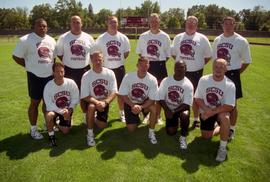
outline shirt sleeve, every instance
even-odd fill
[[[236,89],[234,83],[230,83],[232,84],[229,84],[227,90],[226,88],[224,99],[224,104],[231,105],[231,106],[235,106],[235,99]]]
[[[171,41],[169,35],[166,35],[165,46],[165,52],[164,50],[167,59],[168,58],[171,56],[171,50],[170,45],[171,47]]]
[[[128,86],[129,88],[129,81],[128,83],[129,77],[129,76],[130,75],[126,74],[122,81],[122,82],[119,89],[119,95],[128,95],[129,91]]]
[[[110,75],[110,91],[113,92],[117,93],[117,84],[115,75],[111,70]]]
[[[184,93],[184,99],[183,103],[188,104],[186,105],[192,106],[193,102],[193,87],[191,83],[186,89]]]
[[[198,98],[203,99],[203,92],[202,94],[203,87],[202,89],[203,83],[201,82],[203,82],[201,78],[198,83],[197,89],[196,89],[195,93],[194,98]]]
[[[172,42],[171,49],[170,53],[171,51],[171,56],[176,56],[177,55],[176,46],[176,41],[177,37],[175,37]]]
[[[90,92],[88,88],[89,87],[88,82],[87,75],[83,75],[82,79],[81,80],[81,99],[82,99],[89,96],[90,94]]]
[[[166,80],[168,79],[163,79],[161,83],[160,84],[158,91],[158,100],[165,100],[166,92],[165,94],[166,90]]]
[[[244,40],[243,42],[242,51],[241,49],[241,54],[240,56],[243,62],[248,64],[251,63],[251,56],[249,42],[248,44],[247,40]]]
[[[137,44],[136,50],[136,54],[141,54],[142,56],[143,51],[142,50],[144,47],[144,43],[142,42],[144,42],[142,38],[142,36],[140,36]]]
[[[131,47],[130,46],[130,42],[128,38],[128,37],[125,36],[124,42],[125,48],[124,47],[124,52],[130,52]]]
[[[204,58],[208,58],[212,57],[212,50],[211,45],[207,37],[205,35],[204,37]]]
[[[158,85],[157,80],[155,77],[152,81],[152,84],[149,91],[149,99],[154,100],[159,100],[158,91]]]
[[[73,108],[74,110],[74,106],[75,107],[78,102],[79,104],[79,90],[75,82],[72,80],[71,85],[72,91],[71,89],[72,94],[71,95],[71,99],[70,108]]]
[[[63,36],[60,36],[58,40],[57,39],[56,47],[56,51],[58,56],[63,56],[64,52],[64,42],[63,44],[64,39]]]
[[[13,55],[20,58],[25,58],[25,54],[27,49],[27,45],[25,45],[25,41],[24,41],[21,39],[20,39],[16,46],[16,48],[14,50]]]

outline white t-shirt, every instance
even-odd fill
[[[40,77],[44,78],[52,75],[52,66],[54,62],[54,59],[56,56],[55,48],[56,44],[55,40],[50,36],[49,35],[45,35],[45,37],[40,37],[35,33],[34,32],[21,37],[20,39],[16,46],[15,51],[14,49],[13,55],[17,57],[22,58],[25,60],[25,67],[27,71],[32,73],[38,77]]]
[[[137,76],[137,72],[133,72],[125,75],[119,89],[119,95],[127,95],[132,102],[137,104],[141,104],[148,99],[153,100],[158,100],[158,94],[157,96],[158,91],[158,87],[157,80],[154,76],[149,73],[147,73],[145,77],[141,79]]]
[[[117,85],[115,75],[113,71],[107,68],[103,67],[101,73],[97,73],[93,71],[93,69],[90,70],[85,73],[82,78],[81,85],[81,99],[91,96],[98,100],[102,100],[107,98],[110,94],[114,92],[116,93],[117,91]]]
[[[94,44],[94,40],[91,35],[88,34],[82,31],[80,35],[74,35],[69,31],[60,36],[57,42],[57,55],[59,56],[63,56],[63,61],[62,59],[63,64],[69,67],[74,69],[78,69],[83,68],[89,65],[90,59],[90,50],[93,46]]]
[[[206,75],[202,77],[199,81],[197,89],[194,97],[197,98],[203,99],[205,105],[211,108],[215,108],[222,105],[226,104],[227,105],[235,106],[235,97],[236,91],[234,83],[228,78],[225,75],[223,80],[221,81],[215,81],[212,74],[208,75]]]
[[[192,72],[197,71],[203,69],[205,62],[205,58],[210,58],[212,54],[211,46],[209,41],[207,37],[204,35],[200,33],[196,32],[192,35],[191,36],[189,35],[185,32],[184,32],[175,36],[175,37],[172,43],[171,51],[171,55],[175,56],[177,61],[181,59],[181,60],[186,61],[185,62],[187,66],[187,71]]]
[[[250,64],[251,62],[251,57],[249,44],[247,40],[243,37],[237,33],[233,33],[235,34],[229,37],[226,37],[222,34],[219,36],[215,38],[213,45],[213,57],[214,59],[218,58],[222,58],[226,60],[227,60],[228,64],[227,66],[227,70],[233,70],[240,69],[242,65],[242,61],[245,63]]]
[[[170,57],[170,43],[171,43],[169,35],[164,32],[161,29],[160,32],[157,34],[153,34],[150,30],[141,34],[138,41],[136,51],[137,54],[141,54],[141,56],[146,57],[150,60],[148,61],[164,61],[168,58]]]
[[[126,35],[123,34],[119,32],[118,31],[116,35],[111,35],[107,32],[105,32],[97,38],[96,43],[95,45],[99,48],[98,49],[102,51],[104,58],[104,62],[103,66],[107,68],[112,69],[118,68],[123,65],[124,65],[124,59],[125,61],[124,54],[125,52],[129,52],[130,50],[130,45],[129,40]]]
[[[49,81],[46,85],[44,89],[44,101],[46,105],[46,110],[48,111],[52,111],[57,113],[62,114],[62,109],[69,108],[74,108],[79,101],[79,92],[78,88],[76,84],[73,80],[68,78],[64,78],[64,83],[61,85],[57,85],[54,80]]]
[[[193,100],[193,86],[189,79],[185,77],[182,80],[178,81],[173,78],[173,76],[169,76],[169,77],[163,79],[160,85],[159,90],[159,98],[160,100],[164,100],[169,108],[172,110],[178,108],[182,103],[186,104],[190,106],[192,106]]]

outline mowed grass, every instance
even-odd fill
[[[95,130],[97,146],[90,148],[86,146],[86,128],[80,123],[83,117],[79,107],[75,110],[74,119],[74,126],[69,134],[56,133],[59,147],[52,149],[48,146],[47,135],[43,130],[45,139],[40,141],[32,140],[29,135],[29,125],[27,115],[28,99],[26,74],[22,67],[18,66],[11,58],[16,41],[3,41],[0,45],[0,68],[1,72],[0,81],[1,85],[0,92],[0,181],[115,181],[222,181],[268,181],[270,166],[270,106],[269,102],[270,84],[270,68],[270,47],[264,46],[251,46],[253,62],[246,72],[242,74],[244,98],[239,101],[239,115],[236,139],[228,145],[228,160],[220,164],[215,161],[216,152],[219,145],[219,137],[215,137],[211,140],[201,140],[199,130],[191,130],[187,140],[189,145],[187,151],[183,152],[179,151],[178,136],[166,136],[164,126],[157,126],[156,130],[158,141],[158,145],[151,145],[147,139],[148,128],[142,124],[135,133],[130,134],[125,130],[125,125],[118,120],[118,108],[115,101],[110,107],[109,127],[102,131]],[[128,59],[125,64],[128,71],[135,71],[137,57],[135,53],[136,41],[131,40],[132,50]],[[167,65],[170,75],[173,70],[173,60],[168,60]],[[38,126],[43,129],[43,118],[40,111]],[[211,66],[209,63],[205,70],[205,74],[211,72]]]

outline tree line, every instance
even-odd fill
[[[89,29],[105,28],[106,26],[105,22],[107,17],[113,15],[117,16],[120,21],[122,17],[133,16],[147,17],[152,13],[159,13],[161,17],[161,27],[164,28],[173,28],[171,29],[183,28],[185,19],[185,14],[184,9],[178,8],[171,8],[167,11],[161,13],[159,3],[148,0],[143,2],[139,7],[122,9],[124,8],[120,8],[114,13],[108,9],[101,9],[98,13],[94,14],[91,8],[83,8],[81,1],[71,0],[58,0],[54,8],[49,4],[45,4],[35,5],[28,13],[28,9],[19,7],[7,9],[5,8],[0,8],[0,29],[5,30],[15,30],[28,29],[32,28],[34,21],[38,18],[43,18],[47,21],[49,28],[62,29],[68,29],[70,20],[68,19],[73,15],[79,15],[81,18],[85,29]],[[194,15],[199,19],[199,23],[198,27],[201,29],[219,29],[221,25],[221,22],[224,16],[231,16],[235,18],[237,22],[236,30],[247,30],[270,31],[270,11],[265,10],[262,6],[256,6],[252,9],[244,9],[238,12],[213,4],[206,6],[204,5],[195,5],[188,9],[187,16]]]

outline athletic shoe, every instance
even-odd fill
[[[149,132],[148,138],[149,137],[151,143],[153,144],[157,144],[157,140],[155,136],[155,133],[153,132]]]
[[[49,140],[51,148],[52,147],[56,147],[57,146],[56,141],[55,135],[51,135],[53,136],[49,136]]]
[[[185,150],[187,149],[187,145],[186,138],[182,136],[181,135],[179,139],[180,145],[180,149]]]
[[[150,115],[151,114],[147,114],[144,118],[143,122],[141,123],[147,125],[149,121]]]
[[[30,129],[30,134],[33,139],[38,140],[43,139],[44,138],[42,134],[36,129]]]
[[[157,125],[163,125],[164,123],[161,117],[159,119],[158,117]]]
[[[230,129],[229,134],[229,141],[234,139],[235,137],[235,130]]]
[[[216,161],[218,162],[222,162],[226,159],[227,153],[226,147],[219,147],[218,152],[216,157]]]
[[[126,123],[124,122],[126,122],[125,115],[124,111],[120,111],[119,113],[121,121],[122,122]]]
[[[92,147],[96,145],[93,134],[92,136],[87,134],[87,145]]]
[[[198,128],[200,128],[200,121],[198,121],[194,120],[192,127],[193,129]]]

